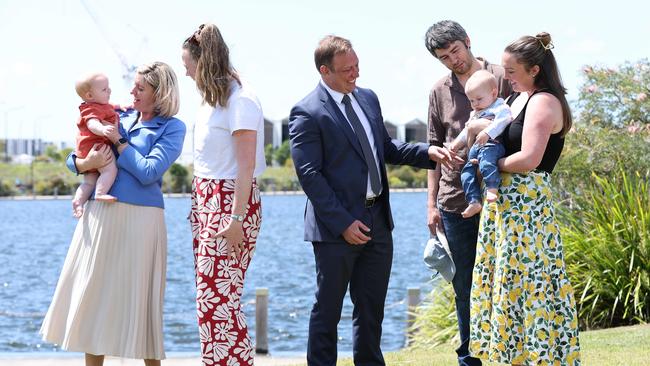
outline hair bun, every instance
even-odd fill
[[[549,33],[545,32],[540,32],[534,37],[536,38],[540,41],[542,45],[546,48],[551,44],[551,37]]]

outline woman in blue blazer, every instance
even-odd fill
[[[145,359],[145,365],[158,365],[165,356],[163,345],[162,319],[166,269],[166,249],[167,241],[163,197],[161,188],[163,174],[181,154],[186,129],[184,123],[173,116],[178,112],[179,104],[177,79],[172,69],[162,62],[155,62],[138,68],[132,92],[134,109],[122,113],[119,129],[112,129],[107,137],[111,140],[116,156],[107,148],[91,153],[84,159],[69,158],[69,167],[74,171],[82,172],[100,167],[115,158],[119,173],[109,193],[117,198],[115,204],[89,200],[77,226],[50,306],[40,330],[44,340],[59,345],[66,350],[86,353],[86,365],[102,365],[105,355],[129,358]]]

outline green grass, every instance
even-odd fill
[[[584,332],[580,334],[582,364],[588,366],[615,366],[619,365],[634,366],[650,365],[650,325],[638,325],[636,326],[622,327]],[[444,344],[428,350],[420,349],[415,350],[407,349],[385,354],[386,364],[391,366],[396,365],[421,366],[453,366],[457,365],[456,355],[453,346],[449,344]],[[352,359],[343,359],[338,362],[338,366],[353,366]],[[483,363],[487,366],[498,365],[493,363]]]

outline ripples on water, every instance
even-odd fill
[[[43,317],[49,305],[77,220],[71,217],[70,203],[66,200],[46,200],[42,201],[0,201],[0,314],[0,352],[21,352],[58,351],[56,346],[42,342],[38,334]],[[254,339],[255,321],[254,288],[269,287],[269,352],[305,352],[309,317],[315,286],[315,271],[311,244],[303,241],[303,218],[305,196],[263,195],[263,223],[255,255],[248,271],[242,304],[247,315],[250,333]],[[430,276],[421,259],[425,242],[428,237],[426,226],[426,193],[391,193],[392,213],[396,224],[394,232],[394,256],[383,327],[382,346],[384,350],[396,350],[404,345],[406,309],[406,287],[421,287],[425,291],[430,289]],[[164,320],[165,346],[167,352],[199,352],[199,345],[195,311],[192,245],[189,224],[185,218],[189,210],[189,198],[166,198],[166,218],[168,229],[168,265]],[[345,301],[339,332],[339,351],[351,352],[351,320],[352,306],[348,296]]]

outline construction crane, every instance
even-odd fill
[[[105,41],[109,44],[111,48],[120,61],[123,70],[122,77],[127,87],[131,87],[133,82],[135,73],[137,66],[129,61],[119,46],[110,35],[106,27],[101,18],[97,16],[96,12],[92,8],[87,0],[81,0],[82,5],[100,32]],[[126,25],[134,31],[134,32],[140,34],[141,40],[138,50],[140,50],[145,46],[148,41],[147,37],[138,32],[129,24]]]

